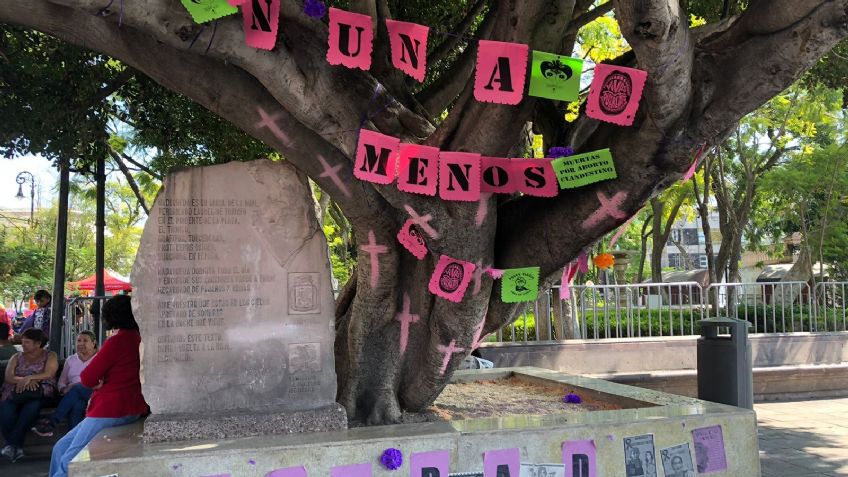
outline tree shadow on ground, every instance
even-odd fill
[[[832,476],[845,475],[848,470],[848,428],[837,426],[828,427],[827,423],[811,422],[808,427],[783,427],[786,423],[776,425],[772,422],[762,422],[758,422],[758,431],[762,477],[817,476]]]

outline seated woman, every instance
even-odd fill
[[[76,337],[76,353],[66,359],[63,370],[58,382],[58,389],[62,398],[51,418],[42,420],[31,430],[42,437],[52,436],[55,426],[65,418],[69,420],[69,429],[72,429],[83,420],[88,402],[93,390],[84,386],[80,383],[80,374],[86,368],[97,351],[96,337],[92,331],[83,331]]]
[[[58,369],[58,359],[56,353],[44,350],[49,339],[41,329],[32,328],[25,331],[22,336],[22,351],[11,358],[5,370],[5,381],[0,392],[0,429],[7,444],[0,453],[14,462],[24,456],[23,447],[26,431],[30,428],[37,417],[42,406],[43,399],[52,397],[55,393],[55,376]]]
[[[112,336],[107,339],[80,376],[82,385],[94,389],[86,413],[86,417],[53,447],[49,477],[63,477],[67,475],[69,462],[103,429],[131,423],[147,412],[148,408],[141,391],[140,375],[140,347],[141,339],[131,306],[131,296],[121,295],[112,298],[105,303],[100,313],[106,328],[116,330]]]

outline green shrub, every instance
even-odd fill
[[[647,309],[643,308],[621,309],[611,309],[605,314],[602,306],[595,310],[585,310],[582,314],[578,312],[581,330],[585,321],[586,339],[597,339],[629,337],[700,335],[701,331],[699,321],[710,316],[709,314],[702,315],[702,309],[696,308]],[[739,305],[737,309],[737,317],[752,322],[750,333],[775,333],[809,331],[846,331],[842,309],[828,309],[826,315],[824,311],[820,311],[814,325],[810,325],[811,315],[809,306],[777,307],[766,305],[750,306]],[[508,342],[514,341],[521,342],[525,340],[525,327],[527,341],[536,341],[536,322],[534,313],[529,312],[524,315],[520,315],[513,323],[502,328],[501,333],[501,341]],[[554,339],[562,339],[557,336],[559,325],[554,324]]]

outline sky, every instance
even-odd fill
[[[13,159],[0,158],[0,210],[19,209],[30,209],[30,182],[26,182],[23,187],[24,199],[15,198],[18,191],[18,185],[15,180],[18,173],[26,170],[35,176],[36,186],[36,208],[40,206],[48,207],[57,194],[58,184],[58,173],[49,160],[39,156],[26,156]]]

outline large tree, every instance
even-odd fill
[[[225,18],[213,29],[195,24],[178,1],[168,0],[108,2],[102,0],[0,0],[0,21],[35,29],[117,58],[170,89],[182,93],[274,149],[328,192],[349,220],[358,243],[366,243],[370,233],[389,250],[379,260],[380,283],[370,287],[368,254],[360,254],[357,273],[347,284],[337,302],[337,363],[339,398],[351,417],[371,423],[394,422],[402,409],[417,410],[433,402],[464,353],[453,354],[446,373],[440,373],[444,346],[451,342],[469,352],[481,320],[486,334],[512,319],[517,306],[501,302],[492,281],[484,275],[479,292],[469,294],[458,304],[432,296],[425,287],[439,253],[500,268],[538,265],[549,284],[579,252],[625,220],[611,216],[590,227],[578,226],[599,207],[599,196],[624,195],[619,207],[627,214],[635,213],[648,199],[681,178],[697,149],[725,136],[740,118],[786,88],[848,33],[848,0],[755,0],[740,14],[690,30],[687,13],[676,0],[616,0],[596,7],[594,0],[480,1],[468,6],[468,14],[483,19],[447,25],[453,32],[471,25],[479,38],[526,43],[533,49],[570,54],[580,26],[611,9],[631,50],[612,62],[637,66],[649,74],[636,123],[627,129],[581,117],[569,123],[562,120],[563,106],[527,97],[516,107],[477,102],[473,97],[474,44],[453,36],[434,46],[432,56],[450,63],[425,88],[415,92],[389,62],[384,20],[398,13],[398,19],[427,23],[430,2],[349,1],[348,9],[376,16],[377,45],[370,73],[330,66],[326,61],[328,25],[303,14],[301,1],[282,1],[279,39],[273,52],[256,51],[244,43],[241,18]],[[569,145],[583,151],[609,147],[617,159],[618,180],[561,193],[551,200],[523,196],[500,202],[493,196],[477,204],[460,203],[402,193],[393,186],[376,186],[352,178],[352,160],[360,126],[447,150],[469,150],[492,156],[506,156],[518,142],[531,119],[554,145]],[[394,236],[409,215],[405,206],[432,217],[430,224],[441,234],[427,243],[433,253],[420,262],[404,251]],[[422,318],[411,328],[406,354],[399,353],[400,323],[394,319],[408,295],[411,311]],[[481,209],[488,212],[480,223],[476,220]],[[338,175],[344,188],[332,180]]]

